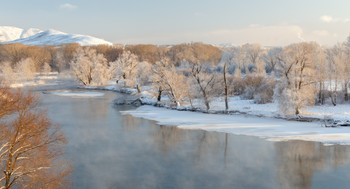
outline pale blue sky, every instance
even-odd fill
[[[0,0],[0,26],[14,26],[24,28],[54,29],[69,33],[92,35],[116,43],[139,43],[170,44],[195,41],[201,41],[207,43],[229,43],[238,44],[258,42],[264,45],[284,45],[295,42],[306,41],[316,41],[322,44],[329,45],[344,41],[350,32],[350,0],[295,0],[291,1],[281,0],[122,0]]]

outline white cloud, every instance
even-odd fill
[[[78,7],[69,3],[64,3],[66,4],[61,4],[60,7],[62,9],[66,9],[73,10],[77,8]]]
[[[327,15],[324,15],[320,17],[320,19],[322,22],[329,23],[346,23],[350,22],[350,18],[335,18],[331,16]]]
[[[326,15],[324,15],[320,17],[320,19],[322,22],[329,23],[334,21],[334,18],[330,16]]]

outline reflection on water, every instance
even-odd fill
[[[155,122],[129,116],[122,116],[119,111],[133,108],[125,106],[114,106],[110,104],[117,94],[110,92],[105,92],[105,96],[94,98],[76,98],[57,96],[46,94],[41,95],[44,101],[41,106],[47,108],[49,115],[55,122],[60,124],[69,139],[66,156],[74,162],[73,184],[74,188],[325,188],[345,188],[350,182],[349,147],[337,145],[333,146],[325,146],[319,143],[298,141],[282,142],[270,142],[254,137],[240,136],[222,133],[178,129],[177,127],[155,125]]]
[[[344,164],[348,164],[349,160],[349,146],[340,146],[340,145],[329,147],[325,147],[319,143],[300,141],[295,141],[293,142],[280,142],[275,144],[276,148],[276,152],[278,159],[277,163],[278,179],[280,184],[282,188],[303,188],[301,189],[311,188],[313,179],[315,173],[323,170],[330,171],[336,171],[338,167]],[[328,180],[336,175],[332,175],[326,180]],[[343,177],[345,175],[337,175]],[[335,188],[336,184],[331,188]]]

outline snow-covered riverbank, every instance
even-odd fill
[[[196,112],[180,111],[161,108],[147,105],[139,107],[134,110],[121,112],[124,114],[129,114],[133,116],[157,121],[161,125],[176,125],[180,128],[187,129],[200,129],[208,131],[213,131],[229,133],[240,135],[256,136],[273,141],[298,140],[313,141],[322,142],[328,144],[350,144],[350,127],[345,127],[327,128],[322,126],[319,122],[307,122],[289,121],[280,119],[264,117],[264,118],[248,115],[243,115],[239,114],[235,115],[207,114]]]
[[[188,109],[192,109],[191,104],[184,105],[176,109],[162,108],[151,106],[142,106],[132,111],[123,112],[123,114],[129,114],[136,117],[140,117],[157,121],[162,125],[176,125],[181,128],[188,129],[198,129],[244,135],[255,136],[265,138],[272,141],[297,140],[314,141],[330,144],[350,144],[350,127],[325,128],[323,121],[308,122],[304,122],[281,119],[283,116],[279,114],[277,104],[273,103],[263,104],[256,104],[251,100],[243,100],[238,97],[230,97],[229,102],[230,112],[237,112],[229,115],[216,113],[224,111],[224,99],[220,98],[214,99],[211,103],[212,110],[209,114],[205,113],[188,111],[182,111]],[[321,120],[325,118],[346,121],[350,119],[350,108],[349,104],[334,106],[319,106],[309,107],[302,112],[301,116],[303,117],[320,119]],[[137,91],[133,89],[126,89],[113,85],[99,87],[85,87],[83,88],[94,89],[108,90],[133,94]],[[144,104],[152,105],[156,104],[156,100],[152,99],[150,91],[145,88],[144,92],[136,96],[141,99]],[[202,108],[199,101],[195,101],[192,105],[199,110]],[[165,104],[164,107],[170,107]]]

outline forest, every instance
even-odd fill
[[[324,47],[315,42],[301,42],[282,47],[266,47],[259,44],[247,44],[231,47],[221,47],[199,42],[160,46],[147,44],[129,45],[116,45],[80,46],[76,44],[63,44],[59,46],[31,46],[20,44],[0,44],[0,72],[7,83],[22,82],[32,78],[39,73],[59,72],[71,74],[83,85],[89,85],[96,86],[105,85],[112,80],[116,85],[126,88],[135,88],[141,94],[143,86],[150,86],[153,96],[160,102],[166,96],[166,102],[173,106],[191,103],[196,99],[201,99],[206,112],[210,110],[211,100],[217,97],[225,97],[225,109],[228,110],[228,97],[239,96],[243,99],[250,99],[259,104],[274,102],[278,103],[279,111],[285,115],[299,115],[301,110],[307,106],[330,104],[334,106],[341,103],[349,104],[350,70],[350,37],[345,42],[336,44],[332,47]]]

